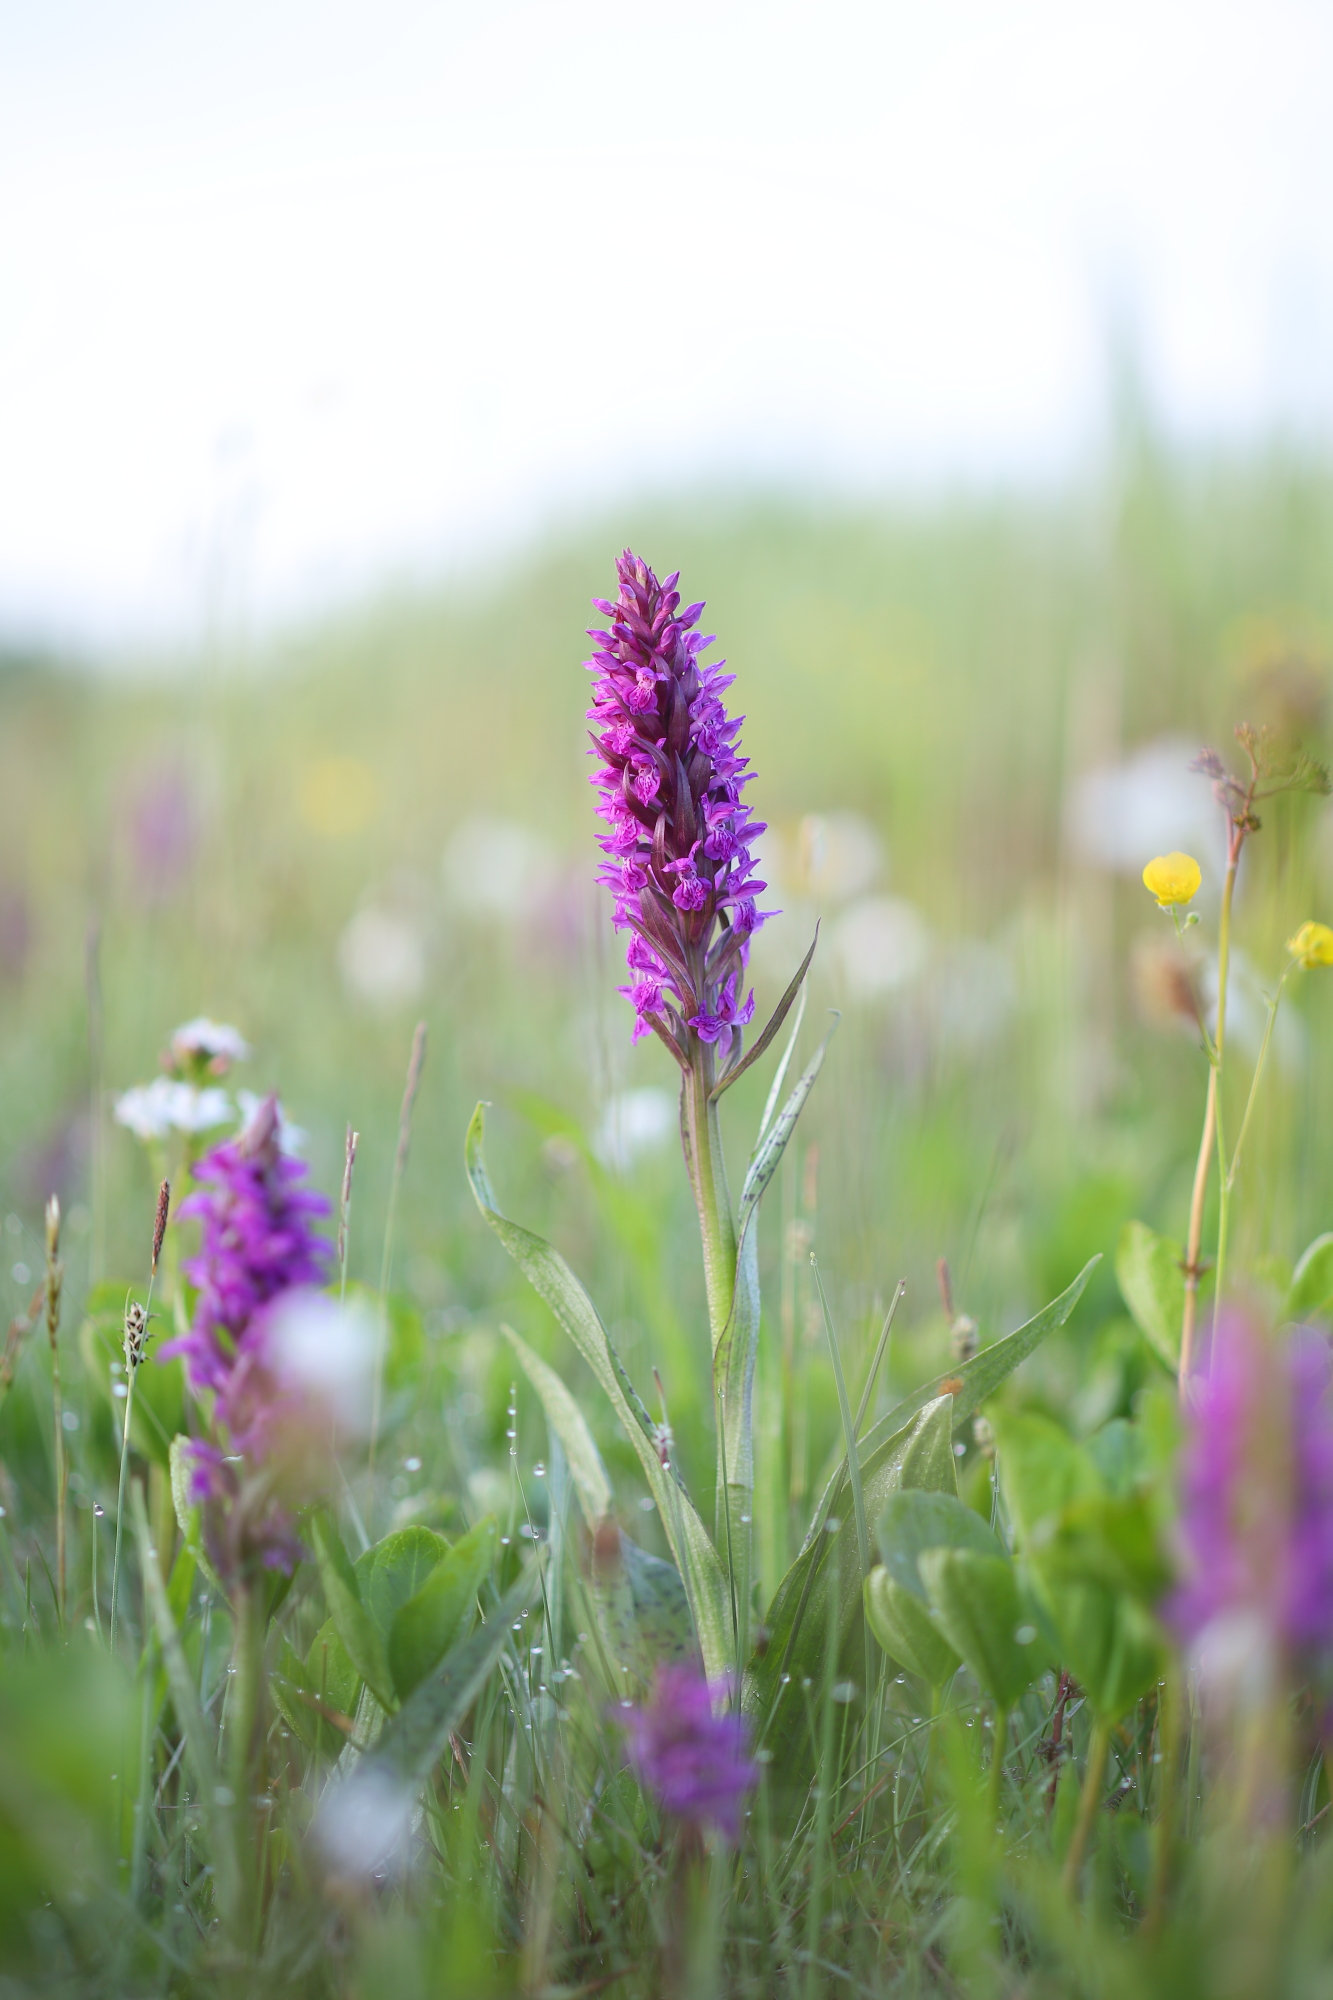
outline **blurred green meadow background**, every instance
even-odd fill
[[[821,925],[802,1046],[841,1013],[831,1052],[762,1222],[765,1317],[760,1383],[762,1569],[772,1587],[797,1510],[838,1446],[837,1409],[805,1253],[816,1251],[851,1376],[857,1380],[897,1279],[907,1281],[882,1403],[947,1362],[937,1258],[985,1341],[1021,1322],[1100,1251],[1105,1259],[1069,1333],[1038,1356],[1027,1389],[1083,1431],[1125,1410],[1158,1365],[1124,1312],[1112,1262],[1127,1217],[1183,1235],[1206,1060],[1171,1008],[1171,930],[1138,881],[1144,860],[1176,844],[1200,854],[1206,927],[1221,878],[1222,819],[1188,757],[1248,718],[1326,755],[1333,634],[1333,467],[1282,444],[1225,455],[1185,454],[1129,423],[1103,469],[1061,489],[838,508],[712,492],[594,518],[440,593],[401,593],[262,647],[102,667],[10,656],[0,666],[0,1302],[12,1317],[39,1279],[42,1202],[57,1190],[66,1209],[66,1326],[75,1324],[90,1281],[143,1279],[153,1214],[154,1161],[114,1116],[117,1094],[152,1077],[173,1026],[199,1012],[237,1025],[254,1049],[227,1085],[280,1090],[323,1191],[336,1196],[347,1123],[361,1134],[350,1228],[352,1276],[377,1283],[404,1072],[417,1019],[430,1037],[394,1240],[392,1286],[412,1306],[393,1398],[402,1518],[427,1518],[446,1475],[422,1443],[448,1434],[460,1477],[484,1480],[500,1460],[512,1363],[496,1329],[507,1320],[578,1382],[573,1351],[482,1226],[462,1175],[462,1133],[476,1099],[490,1100],[489,1163],[506,1210],[557,1244],[589,1286],[641,1388],[661,1370],[691,1483],[708,1484],[707,1324],[695,1225],[677,1148],[672,1067],[652,1039],[631,1048],[622,956],[595,873],[583,632],[625,543],[696,596],[735,674],[773,909],[752,964],[761,1019]],[[1239,1207],[1240,1257],[1274,1273],[1332,1220],[1333,996],[1314,978],[1293,991]],[[1279,800],[1241,875],[1236,1040],[1255,1042],[1284,939],[1304,917],[1333,917],[1333,813],[1321,800]],[[5,1507],[21,1533],[37,1461],[11,1447],[47,1399],[43,1344],[32,1340],[0,1422]],[[735,1186],[768,1084],[761,1065],[724,1106]],[[629,1454],[591,1392],[584,1405],[630,1495]],[[540,1414],[520,1395],[524,1449],[541,1450]],[[76,1380],[67,1392],[77,1422],[102,1392]],[[72,1437],[75,1503],[92,1504]],[[795,1433],[778,1449],[784,1382]]]

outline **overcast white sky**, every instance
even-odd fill
[[[0,632],[69,635],[113,646],[140,635],[194,638],[218,600],[261,621],[352,595],[390,573],[462,567],[475,552],[630,492],[716,475],[867,488],[1049,469],[1090,447],[1104,406],[1107,323],[1128,314],[1159,406],[1182,432],[1235,433],[1277,421],[1324,425],[1333,409],[1333,9],[1323,0],[714,0],[641,8],[599,0],[420,5],[418,0],[0,0]]]

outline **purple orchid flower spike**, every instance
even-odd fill
[[[1268,1337],[1237,1311],[1220,1322],[1208,1372],[1192,1379],[1181,1493],[1182,1581],[1163,1610],[1183,1642],[1232,1671],[1285,1661],[1316,1669],[1333,1665],[1333,1402],[1328,1391],[1333,1370],[1327,1339],[1310,1328],[1298,1328],[1288,1337]]]
[[[753,775],[737,744],[742,717],[728,717],[722,698],[734,678],[702,657],[714,641],[696,631],[702,603],[681,608],[676,573],[661,581],[628,550],[618,559],[619,599],[594,601],[610,628],[589,631],[597,649],[586,665],[596,677],[590,719],[599,769],[592,781],[601,794],[597,811],[606,828],[598,841],[606,858],[599,877],[615,896],[615,926],[633,932],[628,954],[631,982],[619,990],[635,1006],[635,1039],[655,1031],[686,1069],[697,1040],[714,1044],[723,1069],[736,1066],[743,1029],[753,1017],[753,994],[740,1001],[751,937],[773,911],[761,911],[756,900],[768,885],[756,876],[752,843],[765,829],[741,798]]]
[[[239,1137],[206,1155],[193,1170],[202,1187],[179,1206],[178,1218],[201,1222],[200,1252],[182,1267],[199,1291],[189,1331],[161,1347],[159,1358],[183,1357],[192,1393],[206,1405],[212,1438],[189,1441],[191,1495],[203,1510],[204,1535],[214,1567],[230,1586],[255,1567],[291,1573],[302,1551],[284,1499],[297,1453],[304,1448],[303,1413],[275,1361],[275,1317],[324,1281],[330,1249],[313,1231],[314,1219],[330,1212],[326,1198],[300,1184],[305,1166],[280,1151],[278,1098],[265,1098]]]
[[[729,1709],[714,1710],[726,1692],[726,1684],[709,1683],[692,1665],[662,1667],[645,1704],[622,1712],[619,1719],[629,1738],[629,1759],[638,1777],[673,1817],[699,1829],[713,1827],[733,1846],[740,1839],[745,1798],[758,1782],[759,1768],[748,1749],[748,1727],[744,1716]]]

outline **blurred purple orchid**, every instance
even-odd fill
[[[715,1705],[726,1695],[726,1683],[711,1683],[690,1665],[675,1665],[660,1669],[647,1702],[623,1712],[620,1719],[629,1739],[630,1761],[640,1779],[672,1816],[695,1827],[712,1826],[734,1845],[740,1838],[744,1800],[758,1782],[759,1769],[748,1748],[748,1726],[744,1716],[728,1709],[715,1713]]]

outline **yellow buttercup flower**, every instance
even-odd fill
[[[1306,921],[1288,942],[1288,949],[1305,970],[1333,966],[1333,928],[1317,921]]]
[[[1163,909],[1188,904],[1198,891],[1201,880],[1200,866],[1193,857],[1182,852],[1174,852],[1151,860],[1143,870],[1143,882]]]

